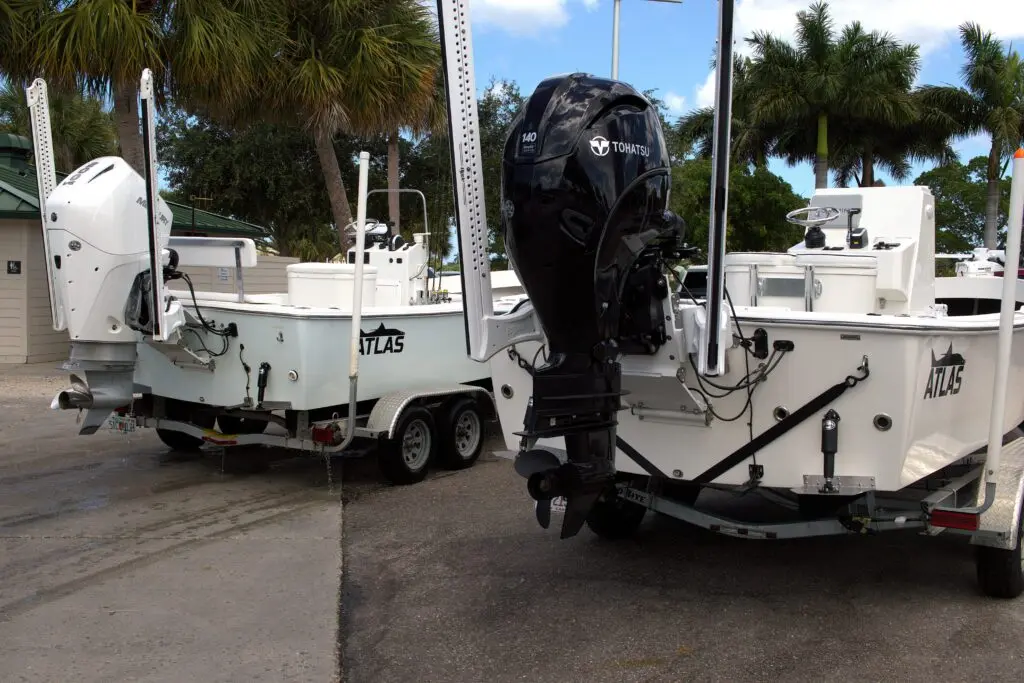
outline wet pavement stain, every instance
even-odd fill
[[[0,669],[3,680],[139,680],[176,682],[182,680],[294,681],[329,680],[336,667],[337,609],[322,598],[338,591],[339,499],[327,494],[322,462],[301,458],[279,462],[258,476],[223,473],[217,451],[190,458],[173,458],[150,430],[125,439],[102,431],[90,436],[78,436],[74,413],[46,409],[59,380],[45,379],[46,389],[22,389],[20,373],[13,380],[0,365],[0,390],[10,396],[12,387],[23,394],[0,417],[0,644]]]

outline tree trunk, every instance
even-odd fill
[[[121,156],[141,175],[145,177],[143,145],[140,122],[140,110],[137,103],[136,92],[133,86],[129,84],[120,84],[114,86],[113,100],[116,125],[121,152]]]
[[[874,169],[874,158],[873,151],[869,149],[863,152],[862,157],[862,176],[860,182],[860,187],[873,187],[875,182]]]
[[[984,246],[989,249],[996,249],[998,240],[998,218],[1000,194],[1000,148],[994,136],[988,160],[987,177],[987,197],[985,223],[983,235]]]
[[[389,134],[388,143],[388,157],[387,162],[388,184],[389,194],[388,192],[389,219],[394,223],[390,235],[400,234],[400,193],[396,192],[400,187],[399,168],[399,132],[395,130]]]
[[[343,259],[352,243],[352,238],[345,233],[345,229],[353,220],[350,207],[339,164],[333,142],[333,137],[327,129],[319,128],[314,134],[316,151],[322,170],[334,220],[339,236],[339,243]]]
[[[815,173],[815,188],[826,188],[828,185],[828,122],[826,114],[821,113],[818,117],[816,158],[814,167]]]

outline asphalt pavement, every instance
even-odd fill
[[[324,465],[312,460],[281,461],[266,473],[247,476],[224,474],[216,450],[197,460],[172,459],[151,429],[125,438],[105,431],[78,437],[75,411],[48,411],[49,401],[67,377],[50,366],[0,366],[0,682],[9,683],[174,682],[333,681],[338,675],[338,602],[341,559],[341,492],[328,490]]]
[[[190,462],[173,459],[149,430],[126,439],[106,432],[77,437],[74,412],[46,410],[65,376],[53,368],[0,368],[0,681],[318,682],[341,679],[350,683],[688,681],[1020,681],[1024,676],[1024,599],[1000,602],[978,595],[971,548],[958,537],[923,538],[913,533],[787,541],[756,541],[721,537],[651,513],[634,540],[603,542],[586,529],[573,539],[559,541],[556,517],[550,530],[538,527],[525,487],[508,460],[487,453],[470,471],[435,473],[420,485],[385,486],[370,459],[337,466],[329,487],[323,462],[307,459],[280,460],[267,472],[242,476],[222,473],[216,450]],[[751,507],[750,499],[718,499],[718,507]]]
[[[538,526],[523,482],[507,460],[489,457],[472,470],[434,479],[414,488],[377,490],[345,506],[346,557],[342,605],[346,681],[546,682],[813,681],[1020,681],[1024,676],[1024,599],[1006,602],[978,595],[971,549],[961,537],[921,537],[912,532],[788,541],[758,541],[723,537],[650,512],[636,538],[622,542],[603,542],[586,528],[573,539],[558,540],[558,516],[547,531]],[[715,500],[716,508],[735,504],[730,500]]]

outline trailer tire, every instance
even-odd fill
[[[156,431],[158,438],[168,447],[173,451],[188,452],[198,452],[203,444],[203,440],[184,433],[165,429],[157,428]]]
[[[418,406],[412,406],[405,409],[398,419],[392,438],[381,439],[378,451],[378,462],[383,475],[395,485],[408,485],[420,482],[425,478],[438,446],[437,430],[432,414],[425,408]]]
[[[1022,562],[1022,538],[1024,530],[1024,514],[1019,514],[1018,518],[1017,541],[1014,549],[1006,549],[983,546],[976,547],[976,569],[978,583],[983,593],[990,597],[1011,599],[1019,597],[1024,590],[1024,562]]]
[[[586,521],[587,526],[599,537],[606,540],[622,540],[633,536],[643,521],[647,511],[646,507],[624,499],[613,491],[602,495],[594,505],[591,510]]]
[[[156,431],[159,439],[173,451],[192,453],[198,452],[204,443],[202,439],[177,431],[166,429],[157,428]],[[189,415],[180,415],[174,414],[171,419],[191,422],[200,427],[210,429],[214,427],[215,421],[211,416],[205,413],[198,413]]]
[[[266,430],[268,422],[263,420],[225,415],[220,415],[217,419],[219,430],[225,434],[260,434]]]
[[[470,398],[464,398],[453,401],[441,411],[440,446],[438,453],[440,464],[447,469],[456,470],[467,469],[474,464],[482,453],[484,442],[484,419],[477,402]]]

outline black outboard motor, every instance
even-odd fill
[[[507,254],[534,307],[548,341],[547,363],[534,369],[533,394],[524,420],[523,443],[515,468],[528,479],[528,491],[538,502],[538,520],[548,526],[551,498],[565,495],[567,503],[561,538],[577,534],[599,496],[614,484],[617,414],[620,409],[620,354],[653,354],[667,339],[665,299],[670,295],[662,262],[684,255],[682,220],[667,210],[671,181],[669,158],[656,109],[634,89],[623,83],[581,73],[544,80],[527,100],[513,124],[504,149],[502,172],[502,221]],[[564,465],[549,451],[531,449],[537,438],[564,437],[569,461]]]

